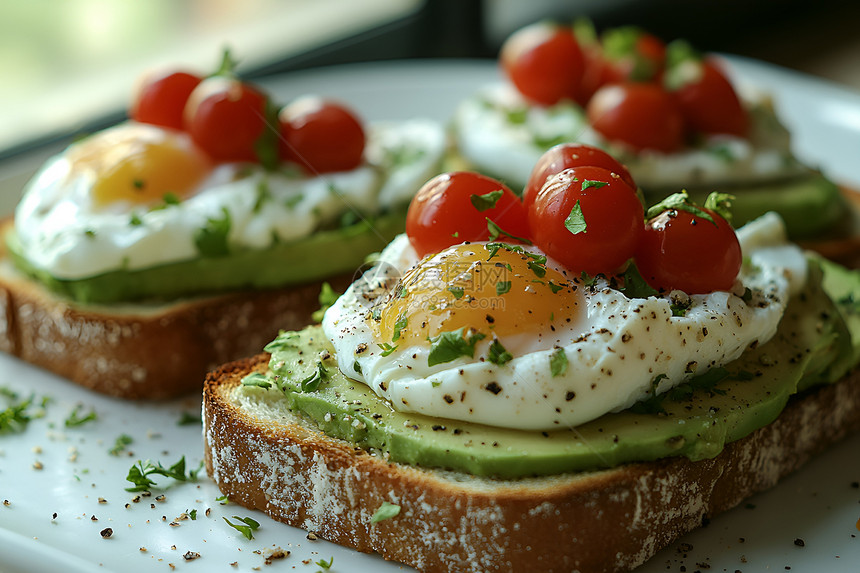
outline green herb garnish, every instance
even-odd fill
[[[371,524],[375,524],[381,521],[396,517],[400,512],[401,506],[384,501],[380,507],[376,510],[371,518]]]
[[[474,357],[475,346],[477,342],[486,337],[481,333],[475,333],[468,337],[468,339],[464,338],[464,327],[456,330],[448,332],[444,332],[435,337],[430,339],[431,347],[428,357],[428,366],[433,366],[438,364],[450,362],[462,356]]]
[[[177,421],[177,425],[181,426],[188,425],[200,425],[202,422],[201,418],[199,414],[193,414],[187,411],[183,411],[180,416],[179,420]],[[244,379],[243,382],[244,385]]]
[[[223,517],[224,521],[231,527],[240,532],[246,539],[251,540],[253,539],[253,531],[256,531],[260,527],[260,523],[249,517],[245,517],[243,518],[235,515],[232,517],[241,523],[232,523],[227,517]]]
[[[216,257],[228,255],[230,251],[228,240],[228,236],[232,225],[230,213],[226,207],[222,207],[222,217],[218,218],[208,218],[205,226],[197,230],[194,235],[194,242],[200,254],[205,257]]]
[[[556,348],[550,356],[550,368],[552,377],[562,376],[566,371],[568,367],[568,359],[565,350],[562,348]]]
[[[117,456],[124,451],[125,451],[127,446],[134,442],[133,441],[132,437],[126,434],[122,434],[116,438],[116,439],[113,447],[108,451],[110,455]]]
[[[88,422],[97,420],[97,415],[94,409],[84,416],[80,416],[79,412],[84,408],[80,405],[76,405],[74,409],[64,421],[64,425],[68,428],[81,426]]]
[[[482,212],[496,207],[498,200],[503,196],[504,191],[501,189],[480,195],[476,194],[470,194],[470,200],[472,204],[478,211]]]
[[[505,349],[498,339],[494,339],[489,347],[488,356],[488,360],[492,363],[498,365],[503,365],[513,359],[513,355]]]
[[[273,384],[268,380],[267,376],[259,372],[252,372],[244,377],[241,382],[242,386],[257,387],[265,389],[269,389]]]
[[[328,282],[323,282],[321,288],[318,298],[320,304],[320,308],[312,314],[312,320],[316,323],[321,322],[326,311],[337,301],[341,294],[334,290]]]
[[[489,236],[489,241],[495,241],[501,235],[505,236],[528,245],[533,244],[530,240],[513,235],[505,231],[497,224],[490,219],[486,218]]]
[[[154,464],[150,461],[142,462],[140,460],[130,468],[126,480],[134,484],[134,487],[126,488],[126,491],[134,492],[139,491],[148,491],[150,487],[157,484],[147,476],[154,475],[160,475],[174,479],[178,481],[191,481],[196,480],[197,474],[203,466],[203,461],[196,470],[191,470],[186,475],[186,465],[185,458],[183,455],[180,460],[168,468],[164,468],[160,463]]]
[[[317,368],[315,372],[301,381],[300,385],[302,393],[309,392],[313,392],[317,390],[322,382],[328,380],[329,376],[328,370],[323,365],[320,360],[317,364]]]
[[[585,233],[587,230],[586,222],[581,208],[580,201],[577,200],[565,220],[564,225],[565,227],[570,233],[575,235],[581,233]]]
[[[382,349],[381,356],[385,357],[390,355],[398,348],[397,345],[392,345],[385,343],[378,343],[378,346]]]
[[[662,201],[649,208],[646,214],[646,219],[651,219],[668,210],[676,210],[685,211],[695,216],[703,219],[716,225],[716,223],[711,215],[694,204],[690,199],[686,190],[682,190],[681,192],[670,195]]]
[[[512,281],[500,281],[496,283],[496,291],[497,297],[507,293],[511,290],[512,286]]]

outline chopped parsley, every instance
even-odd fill
[[[402,316],[394,323],[394,331],[392,337],[392,342],[395,342],[400,339],[401,335],[401,331],[407,327],[408,323],[408,319],[406,316]]]
[[[732,217],[731,206],[735,196],[727,193],[711,192],[707,197],[704,204],[704,208],[715,212],[728,222],[731,223]]]
[[[568,367],[568,359],[565,350],[562,348],[556,348],[550,356],[550,369],[552,377],[562,376],[566,371]]]
[[[265,204],[267,202],[271,200],[272,196],[268,183],[264,178],[257,183],[255,202],[251,211],[255,214],[259,213]]]
[[[142,462],[140,460],[130,468],[126,480],[132,483],[135,487],[126,488],[126,491],[134,492],[141,491],[148,491],[150,487],[157,484],[147,476],[154,475],[160,475],[174,479],[178,481],[191,481],[196,480],[197,474],[203,465],[203,461],[196,470],[189,471],[186,475],[186,462],[183,455],[180,460],[168,468],[163,467],[160,462],[154,464],[150,461]]]
[[[559,285],[557,285],[551,281],[550,280],[547,284],[547,285],[551,290],[553,294],[557,293],[558,291],[562,290],[563,286]]]
[[[133,443],[133,438],[126,434],[120,434],[116,439],[113,447],[108,450],[108,454],[115,456],[119,456],[119,454],[125,451],[127,446]]]
[[[504,193],[505,192],[501,189],[480,195],[476,194],[470,194],[470,200],[472,204],[478,211],[482,212],[496,207],[497,203]]]
[[[599,181],[595,180],[583,180],[582,182],[581,189],[584,190],[589,188],[593,188],[598,189],[608,185],[608,182]]]
[[[232,225],[230,213],[226,207],[222,207],[222,216],[219,218],[208,218],[205,226],[197,230],[194,236],[194,242],[200,254],[205,257],[216,257],[228,255],[230,251],[228,240],[228,236]]]
[[[132,213],[130,217],[129,224],[129,225],[134,226],[139,226],[143,224],[143,222],[139,215],[136,213]]]
[[[326,311],[337,301],[341,294],[334,290],[328,282],[323,282],[318,298],[320,304],[320,308],[312,314],[312,320],[316,323],[321,322]]]
[[[43,398],[41,403],[42,409],[36,413],[30,412],[35,398],[32,394],[27,399],[19,400],[18,394],[7,388],[0,388],[0,392],[7,400],[7,405],[5,409],[0,411],[0,434],[9,433],[15,433],[23,431],[32,419],[44,416],[44,408],[49,400],[47,397]]]
[[[528,239],[515,236],[505,231],[497,224],[490,219],[486,218],[489,236],[489,241],[495,241],[501,235],[505,236],[528,245],[533,244]]]
[[[587,230],[586,222],[581,208],[580,201],[577,200],[565,220],[564,225],[565,227],[570,233],[575,235],[581,233],[585,233]]]
[[[188,425],[200,425],[202,422],[201,418],[199,414],[193,414],[187,411],[183,411],[180,416],[179,420],[177,421],[177,425],[181,426]]]
[[[375,524],[381,521],[393,518],[400,514],[401,506],[384,501],[380,507],[376,510],[371,518],[371,524]]]
[[[659,295],[658,291],[652,287],[644,280],[635,263],[631,262],[627,267],[622,276],[624,285],[618,289],[622,292],[629,298],[646,298]]]
[[[444,332],[435,337],[430,339],[431,347],[428,357],[428,366],[433,366],[438,364],[450,362],[462,356],[474,357],[475,346],[477,342],[485,338],[485,334],[479,333],[471,334],[468,339],[464,338],[464,327],[456,330],[448,332]]]
[[[257,530],[260,526],[259,522],[256,521],[250,517],[245,517],[243,518],[235,515],[232,517],[240,522],[238,523],[232,523],[227,517],[223,517],[224,521],[231,527],[241,533],[246,539],[251,540],[253,539],[253,532]]]
[[[64,422],[65,427],[69,428],[81,426],[88,422],[97,420],[97,415],[94,409],[84,416],[80,416],[79,412],[84,408],[80,405],[76,405]]]
[[[252,372],[244,377],[241,381],[242,386],[257,387],[265,389],[269,389],[272,384],[264,374],[257,372]]]
[[[499,341],[498,339],[494,339],[489,347],[488,360],[492,363],[498,365],[503,365],[513,359],[513,355],[508,351],[504,347]]]
[[[461,299],[464,295],[464,289],[460,287],[453,286],[450,286],[446,289],[453,295],[455,299]]]
[[[329,374],[327,369],[323,365],[321,360],[317,364],[317,368],[314,373],[304,379],[300,382],[301,392],[313,392],[317,390],[322,382],[329,379]]]
[[[690,199],[686,190],[682,190],[681,192],[670,195],[662,201],[649,208],[646,214],[646,219],[650,219],[655,217],[668,210],[676,210],[685,211],[697,217],[705,220],[715,225],[716,223],[710,214],[694,204]]]
[[[511,281],[500,281],[496,283],[496,291],[497,297],[507,293],[511,290],[512,286]]]
[[[396,345],[392,345],[385,343],[378,343],[378,346],[382,349],[381,356],[386,357],[393,353],[399,347]]]
[[[298,193],[288,197],[284,201],[284,205],[288,210],[292,210],[304,199],[304,195],[302,193]]]

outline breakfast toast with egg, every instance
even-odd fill
[[[725,197],[715,193],[700,208],[681,191],[645,211],[618,163],[595,150],[588,163],[548,175],[537,196],[522,202],[503,183],[473,172],[444,173],[424,184],[410,203],[405,230],[377,256],[375,270],[364,274],[327,309],[320,324],[281,333],[254,358],[231,363],[209,374],[204,385],[203,421],[207,472],[230,499],[323,538],[430,572],[542,571],[583,573],[629,571],[705,519],[774,484],[822,448],[860,428],[860,323],[855,302],[860,296],[860,275],[789,244],[783,219],[771,212],[736,231],[727,223]]]
[[[129,399],[165,399],[198,390],[206,371],[222,363],[253,354],[282,328],[299,328],[310,322],[322,299],[346,287],[367,256],[378,250],[402,229],[407,204],[420,184],[437,171],[446,144],[442,126],[424,119],[364,125],[352,111],[337,102],[313,96],[300,97],[279,108],[267,94],[235,77],[228,54],[221,71],[206,78],[178,71],[145,79],[127,121],[82,138],[48,161],[29,182],[13,216],[2,226],[3,248],[0,257],[0,286],[5,316],[0,329],[0,349],[99,392]]]
[[[243,393],[242,380],[251,372],[264,372],[268,356],[264,355],[225,366],[206,377],[204,419],[206,469],[230,500],[332,542],[412,566],[422,572],[479,573],[495,571],[604,573],[633,570],[666,546],[715,515],[736,506],[752,494],[773,487],[778,481],[851,432],[860,431],[860,380],[856,371],[841,381],[792,400],[774,422],[729,445],[715,458],[696,461],[681,457],[623,465],[616,468],[520,479],[498,479],[391,462],[346,440],[332,438],[282,400],[259,392]]]

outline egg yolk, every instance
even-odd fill
[[[371,325],[378,339],[392,344],[429,345],[428,339],[457,329],[501,338],[526,332],[550,332],[555,324],[577,317],[585,308],[583,295],[563,274],[545,265],[545,257],[528,253],[517,247],[511,249],[479,244],[460,244],[426,258],[406,272],[398,284],[370,314]]]
[[[96,204],[103,205],[120,201],[142,204],[160,201],[171,195],[178,199],[186,198],[212,169],[211,161],[196,147],[185,134],[152,126],[131,123],[98,133],[78,143],[69,150],[68,157],[71,166],[70,177],[86,172],[92,179],[91,197]]]

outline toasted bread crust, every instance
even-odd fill
[[[375,552],[426,572],[528,571],[597,573],[632,570],[683,534],[700,526],[702,520],[733,507],[752,494],[773,486],[779,479],[803,465],[811,456],[860,428],[860,372],[792,401],[775,422],[728,446],[714,459],[695,462],[680,458],[622,466],[611,470],[516,480],[492,480],[389,463],[342,440],[333,439],[295,419],[260,418],[235,402],[233,392],[247,372],[265,370],[268,356],[264,354],[224,366],[208,375],[204,387],[204,429],[206,470],[225,494],[241,505],[262,510],[275,519],[312,532],[325,539],[365,552]],[[371,525],[371,517],[384,501],[400,505],[400,515]]]
[[[220,364],[256,353],[282,329],[299,329],[311,322],[311,315],[319,306],[320,282],[279,289],[240,292],[195,298],[167,304],[89,305],[77,304],[59,297],[16,271],[2,250],[0,254],[0,349],[97,392],[127,399],[167,399],[198,391],[207,372]],[[329,279],[333,287],[342,290],[351,282],[351,274]]]

